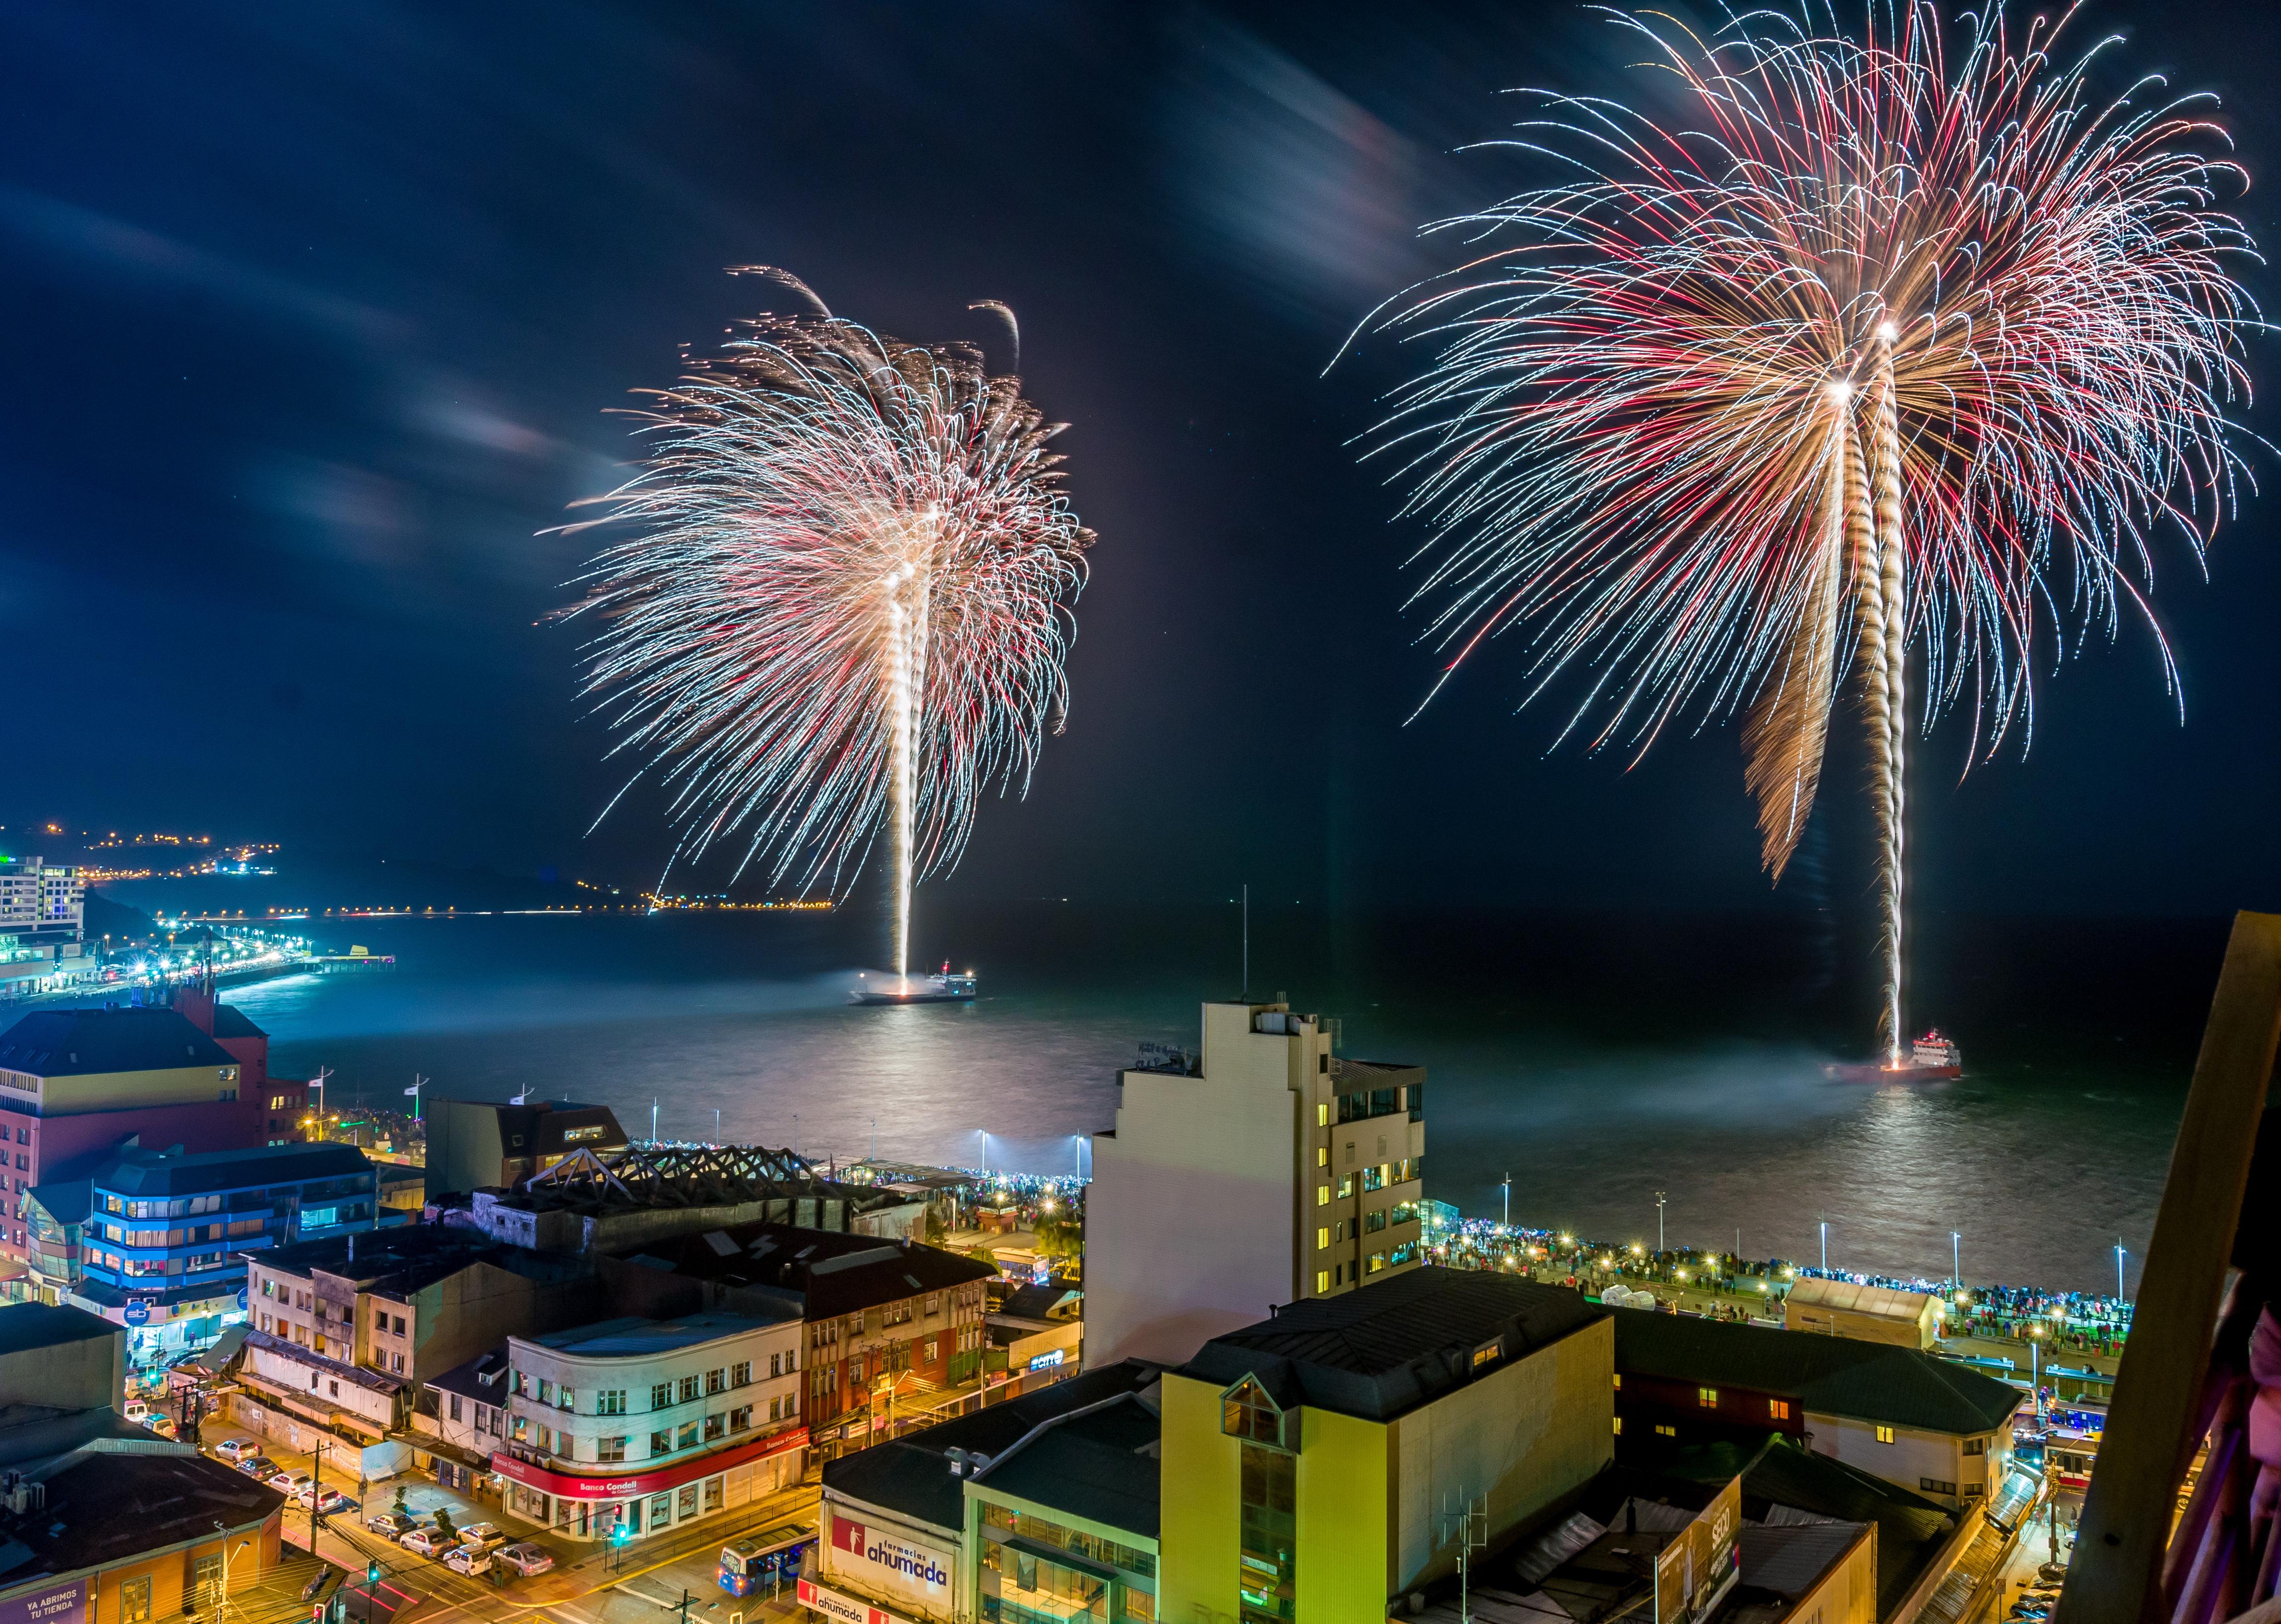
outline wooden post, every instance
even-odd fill
[[[2161,1618],[2160,1578],[2178,1487],[2200,1439],[2195,1435],[2223,1286],[2281,1031],[2281,915],[2237,914],[2142,1273],[2141,1288],[2115,1388],[2109,1419],[2081,1520],[2076,1553],[2053,1624],[2152,1624]]]

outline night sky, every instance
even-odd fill
[[[1068,431],[1071,494],[1099,540],[1079,613],[1068,734],[1049,743],[1028,801],[987,804],[956,887],[978,897],[1204,898],[1254,886],[1328,904],[1465,900],[1597,907],[1812,907],[1867,890],[1869,835],[1842,765],[1794,877],[1771,896],[1760,875],[1733,724],[1666,740],[1645,763],[1550,748],[1560,712],[1515,713],[1523,650],[1507,638],[1404,729],[1437,663],[1400,611],[1412,530],[1353,446],[1402,360],[1379,344],[1324,372],[1358,318],[1456,250],[1415,238],[1418,222],[1516,189],[1520,159],[1458,147],[1500,135],[1521,84],[1636,96],[1635,50],[1580,5],[9,5],[0,11],[0,303],[4,305],[8,691],[0,816],[159,829],[645,882],[669,842],[653,804],[631,799],[593,839],[584,831],[622,777],[575,693],[578,630],[538,622],[567,601],[584,544],[541,532],[628,472],[626,425],[607,414],[764,297],[723,267],[761,261],[795,269],[843,314],[908,338],[1001,339],[970,300],[1003,298],[1020,313],[1028,390]],[[1957,782],[1963,728],[1940,729],[1917,757],[1912,870],[1920,904],[1972,912],[2190,912],[2281,904],[2281,463],[2261,449],[2252,463],[2272,494],[2220,535],[2206,584],[2182,545],[2159,559],[2155,600],[2184,675],[2183,728],[2143,625],[2039,680],[2035,740]],[[2216,93],[2259,187],[2238,207],[2261,240],[2281,244],[2281,45],[2266,7],[2094,5],[2076,32],[2125,31],[2128,63]],[[2269,381],[2281,345],[2265,340],[2249,364]]]

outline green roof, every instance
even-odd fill
[[[2026,1396],[2008,1384],[1911,1348],[1811,1333],[1736,1325],[1679,1315],[1627,1309],[1616,1312],[1615,1365],[1619,1373],[1791,1397],[1808,1411],[1876,1423],[1960,1435],[1991,1432],[2006,1426]]]

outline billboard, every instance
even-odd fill
[[[952,1584],[956,1558],[953,1553],[918,1542],[899,1529],[888,1529],[857,1520],[835,1506],[830,1520],[829,1537],[820,1553],[825,1574],[845,1579],[864,1591],[915,1605],[934,1615],[949,1616],[952,1612]]]
[[[1667,1543],[1656,1559],[1653,1624],[1697,1624],[1723,1597],[1739,1576],[1737,1537],[1741,1525],[1741,1477],[1737,1476],[1724,1486],[1702,1512]]]
[[[74,1580],[27,1589],[0,1602],[0,1624],[80,1624],[84,1618],[84,1580]]]
[[[815,1581],[803,1577],[797,1580],[797,1597],[800,1604],[823,1617],[844,1624],[902,1624],[894,1616],[861,1599],[844,1596],[819,1586]]]

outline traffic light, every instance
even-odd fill
[[[610,1542],[615,1545],[622,1545],[630,1543],[631,1532],[627,1523],[622,1519],[614,1525],[610,1535]]]
[[[381,1578],[381,1566],[375,1558],[368,1561],[366,1572],[366,1580],[368,1587],[377,1585]]]

